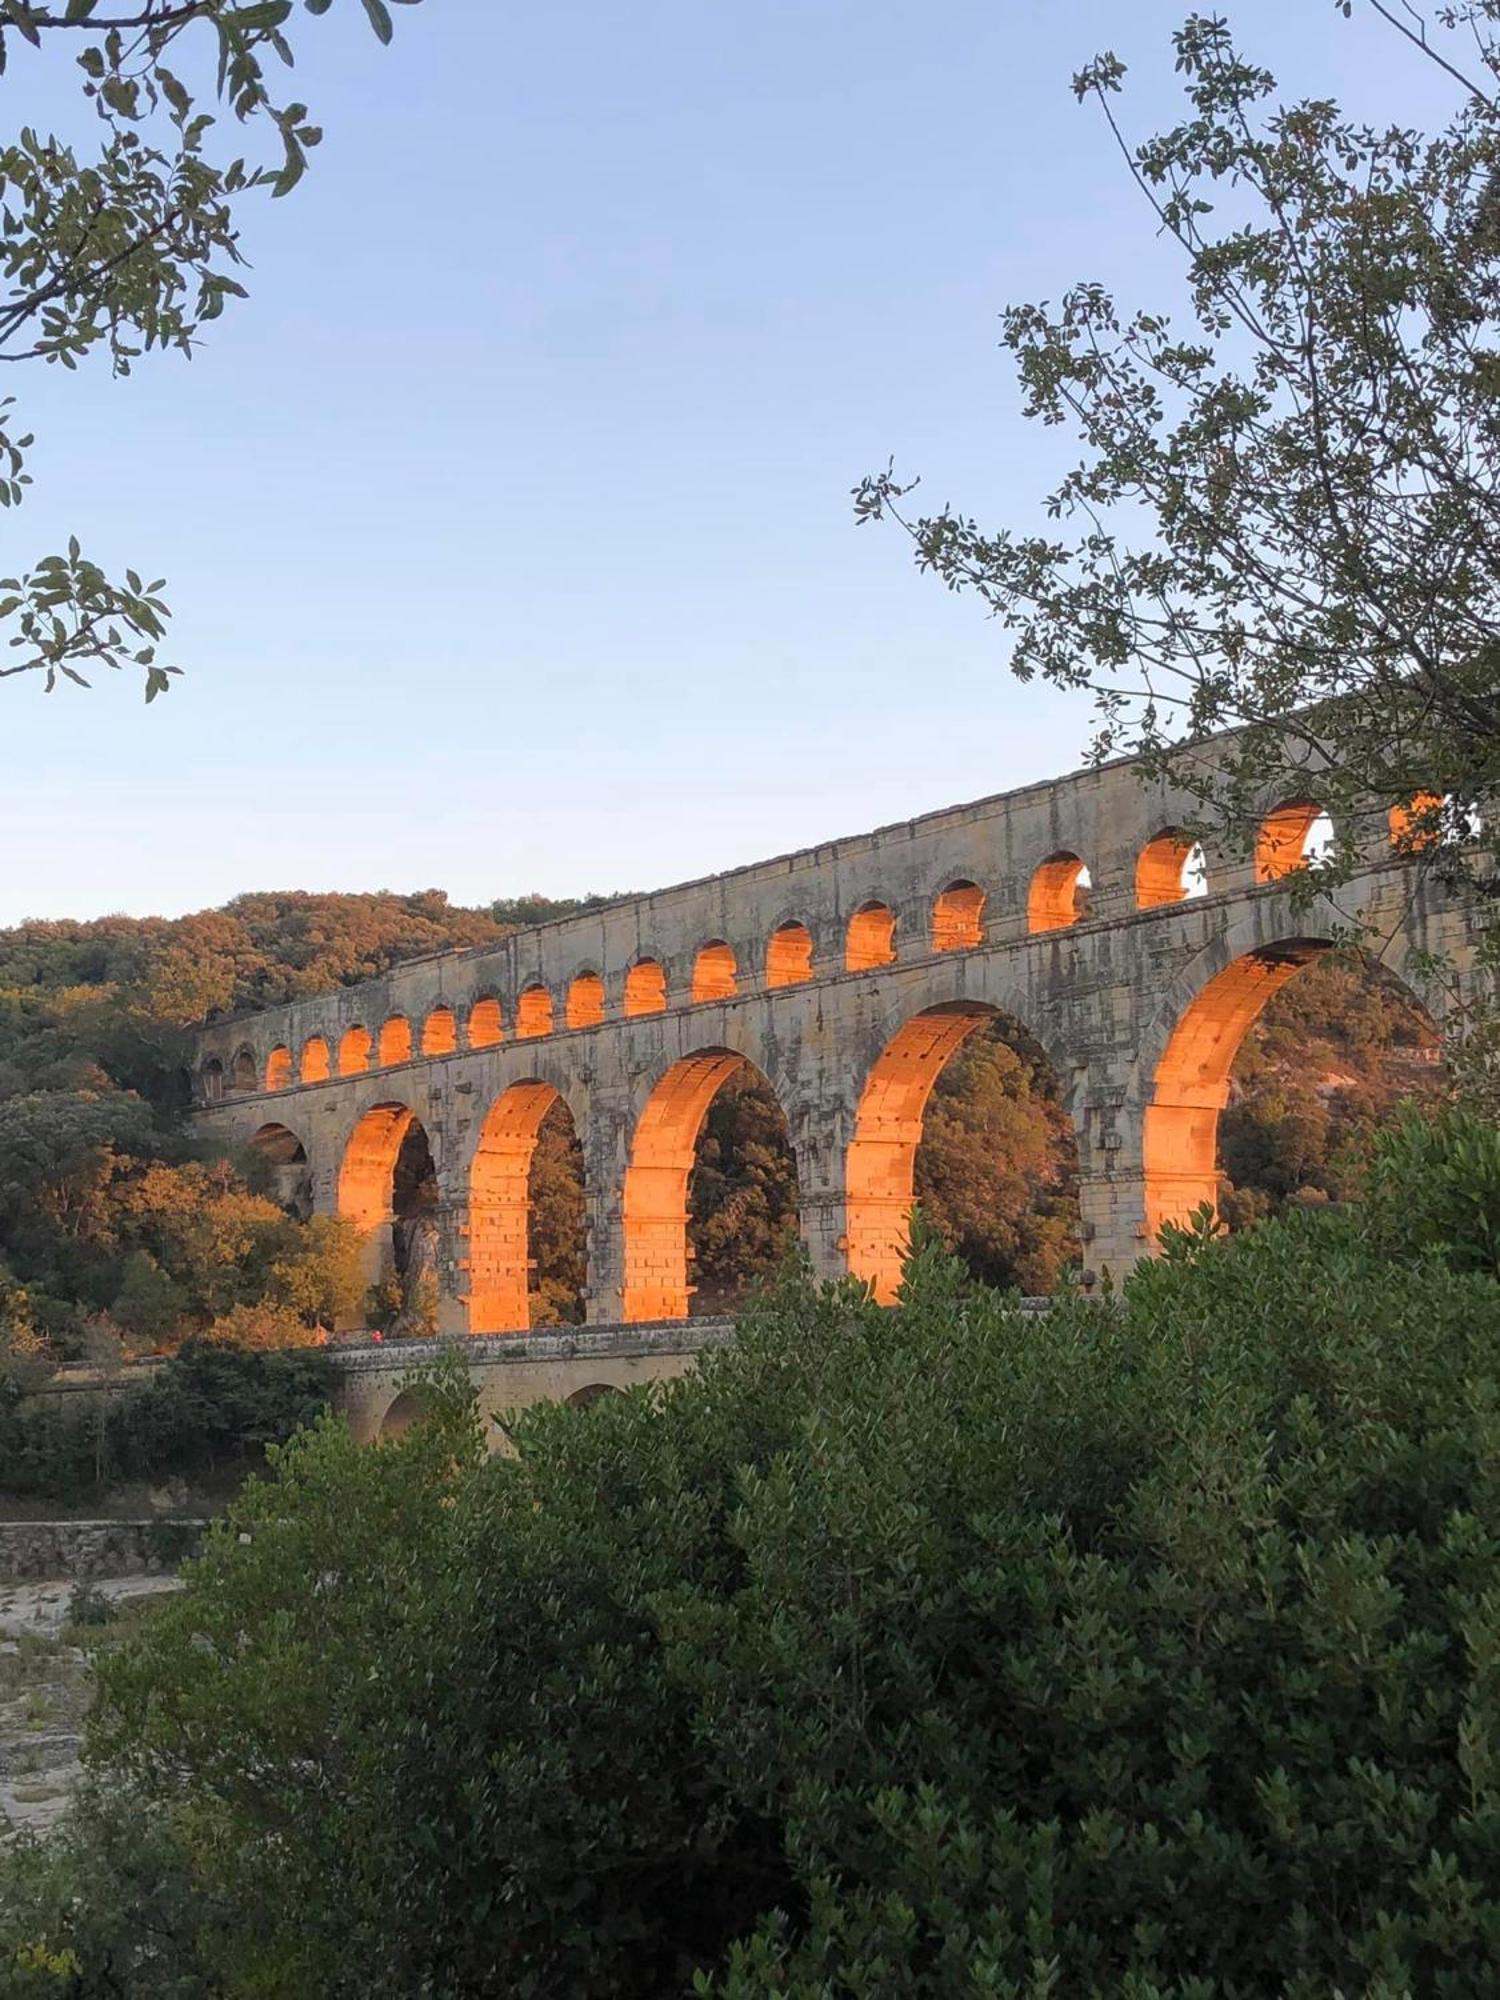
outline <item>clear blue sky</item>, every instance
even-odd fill
[[[1,686],[0,918],[187,911],[253,888],[446,888],[455,900],[659,885],[1068,770],[1080,760],[1087,709],[1011,679],[999,630],[913,570],[897,532],[854,527],[847,489],[888,458],[988,521],[1032,522],[1064,441],[1024,423],[997,323],[1002,306],[1097,276],[1133,302],[1161,302],[1170,268],[1094,114],[1073,104],[1069,75],[1101,45],[1132,62],[1127,115],[1142,132],[1176,114],[1167,37],[1188,0],[954,0],[942,7],[864,0],[434,0],[396,13],[396,44],[381,51],[351,0],[299,22],[297,84],[328,135],[300,191],[245,218],[250,290],[191,363],[158,357],[126,382],[28,368],[8,376],[37,432],[35,499],[4,527],[7,571],[76,532],[102,561],[168,577],[183,681],[148,712],[133,682],[44,696],[27,682]],[[1330,0],[1247,0],[1232,12],[1293,94],[1331,90],[1380,115],[1425,115],[1410,69],[1370,22],[1342,23]],[[68,62],[16,63],[1,88],[10,125],[48,122],[69,99]]]

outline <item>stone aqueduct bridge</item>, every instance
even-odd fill
[[[1390,939],[1385,960],[1398,975],[1417,950],[1444,951],[1465,972],[1471,949],[1460,909],[1381,839],[1338,902],[1298,910],[1284,881],[1318,812],[1316,800],[1269,801],[1254,858],[1208,851],[1205,894],[1184,893],[1188,800],[1120,762],[526,930],[490,947],[431,956],[354,987],[205,1027],[196,1054],[201,1123],[220,1138],[296,1163],[317,1211],[348,1217],[366,1233],[372,1279],[391,1259],[396,1158],[417,1123],[427,1134],[438,1186],[440,1331],[488,1335],[527,1327],[527,1172],[540,1120],[561,1097],[584,1147],[588,1233],[587,1322],[602,1327],[674,1321],[688,1314],[687,1186],[697,1135],[715,1091],[747,1063],[765,1077],[786,1115],[797,1168],[802,1236],[817,1273],[856,1273],[889,1298],[897,1282],[925,1101],[945,1060],[986,1017],[1003,1010],[1034,1034],[1053,1064],[1077,1132],[1085,1258],[1096,1270],[1120,1273],[1148,1250],[1160,1225],[1214,1197],[1217,1120],[1235,1050],[1263,1004],[1357,914]]]

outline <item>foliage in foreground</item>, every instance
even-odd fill
[[[333,1421],[286,1449],[148,1632],[105,1660],[93,1755],[179,1836],[196,1884],[192,1925],[160,1950],[203,1952],[202,1990],[242,1995],[665,1994],[889,1995],[1377,1996],[1490,1993],[1500,1932],[1500,1288],[1434,1254],[1382,1262],[1347,1214],[1297,1215],[1225,1241],[1181,1241],[1114,1304],[1068,1299],[1041,1322],[966,1284],[943,1252],[922,1249],[898,1312],[877,1312],[851,1291],[791,1286],[749,1317],[737,1347],[665,1393],[530,1411],[514,1425],[518,1459],[482,1462],[462,1399],[394,1445],[359,1450]],[[121,1922],[110,1988],[87,1963],[69,1987],[9,1971],[12,1993],[153,1993],[152,1942]],[[79,1951],[79,1929],[22,1904],[15,1944]]]

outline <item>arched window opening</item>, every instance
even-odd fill
[[[1255,881],[1259,884],[1275,882],[1302,868],[1320,864],[1332,844],[1332,823],[1317,802],[1303,799],[1283,802],[1266,815],[1257,832],[1254,862]]]
[[[271,1050],[267,1060],[264,1088],[268,1091],[276,1091],[291,1087],[294,1080],[292,1055],[290,1049],[281,1044]]]
[[[369,1068],[372,1039],[367,1029],[359,1024],[345,1030],[340,1040],[338,1052],[338,1075],[343,1076],[365,1072]]]
[[[595,1383],[584,1386],[567,1397],[566,1401],[569,1406],[581,1409],[586,1409],[603,1400],[623,1393],[614,1385],[603,1383]]]
[[[983,1281],[1045,1294],[1079,1255],[1076,1142],[1056,1077],[1042,1049],[1020,1024],[982,1004],[965,1002],[929,1009],[902,1025],[875,1061],[862,1091],[846,1165],[848,1258],[851,1273],[871,1284],[881,1303],[895,1300],[909,1245],[911,1210],[917,1201],[932,1225]]]
[[[225,1074],[222,1062],[216,1058],[211,1058],[202,1065],[200,1072],[200,1092],[203,1103],[210,1105],[221,1102],[225,1094]]]
[[[695,1004],[733,999],[737,991],[737,962],[733,949],[722,940],[713,940],[701,946],[695,957],[690,998]]]
[[[490,995],[475,1000],[470,1008],[467,1023],[467,1044],[472,1049],[480,1049],[496,1045],[502,1040],[502,1019],[499,1001]]]
[[[337,1185],[337,1212],[365,1236],[365,1269],[371,1285],[368,1307],[370,1323],[395,1336],[424,1335],[435,1330],[438,1299],[438,1188],[435,1165],[426,1131],[407,1106],[391,1102],[373,1107],[361,1117],[346,1147]]]
[[[380,1030],[377,1061],[380,1067],[387,1067],[411,1061],[413,1051],[411,1023],[404,1015],[393,1015],[386,1020]]]
[[[238,1050],[232,1060],[229,1076],[229,1089],[236,1094],[252,1094],[259,1088],[259,1069],[253,1049],[246,1045]]]
[[[1484,831],[1483,816],[1474,802],[1462,803],[1451,793],[1439,797],[1433,794],[1420,794],[1406,804],[1393,809],[1389,817],[1392,844],[1400,851],[1412,852],[1435,846],[1447,849],[1460,849],[1478,840]]]
[[[584,972],[574,978],[568,988],[565,1005],[565,1026],[572,1031],[602,1025],[604,1018],[604,986],[602,978],[594,972]]]
[[[766,960],[766,983],[772,989],[810,981],[813,975],[813,940],[807,928],[799,922],[792,921],[780,925],[773,933],[768,945]]]
[[[663,1012],[667,1005],[667,988],[665,970],[657,960],[647,958],[638,960],[627,970],[623,998],[623,1013],[628,1018]]]
[[[304,1220],[312,1214],[312,1187],[306,1150],[300,1138],[282,1123],[267,1123],[252,1136],[250,1147],[260,1164],[270,1196],[288,1212]]]
[[[553,1027],[551,994],[545,986],[534,984],[521,993],[517,1007],[516,1034],[519,1039],[535,1038],[552,1034]]]
[[[250,1141],[252,1149],[266,1164],[279,1166],[307,1163],[307,1156],[304,1145],[294,1132],[282,1124],[273,1122],[260,1127]]]
[[[1332,948],[1326,939],[1300,937],[1242,956],[1207,983],[1188,1005],[1158,1062],[1144,1129],[1146,1231],[1153,1246],[1164,1223],[1183,1224],[1205,1203],[1234,1227],[1254,1222],[1290,1200],[1352,1199],[1359,1185],[1353,1163],[1401,1098],[1426,1098],[1442,1089],[1440,1043],[1429,1017],[1404,984],[1359,951]]]
[[[304,1084],[320,1083],[328,1080],[331,1073],[331,1060],[329,1046],[325,1038],[319,1034],[308,1038],[303,1047],[300,1064],[300,1077]]]
[[[936,953],[977,948],[983,942],[983,912],[986,900],[984,891],[971,881],[958,879],[942,891],[934,901],[932,924],[932,948]]]
[[[487,1113],[470,1172],[469,1273],[468,1316],[471,1333],[507,1332],[581,1321],[586,1277],[586,1236],[582,1152],[570,1112],[554,1087],[538,1080],[512,1084]]]
[[[1141,851],[1136,870],[1136,900],[1139,909],[1160,907],[1207,894],[1207,863],[1203,848],[1182,829],[1169,828],[1156,835]]]
[[[1028,932],[1035,934],[1069,927],[1087,918],[1091,878],[1088,868],[1075,853],[1060,851],[1043,862],[1033,876],[1028,897]]]
[[[634,1323],[723,1310],[778,1263],[796,1235],[796,1178],[784,1118],[765,1079],[740,1054],[715,1048],[680,1059],[658,1081],[636,1125],[624,1187],[624,1320]],[[714,1118],[710,1109],[733,1079],[746,1078]]]
[[[381,1442],[395,1442],[405,1437],[415,1425],[424,1419],[432,1409],[432,1392],[422,1384],[414,1384],[400,1391],[388,1407],[381,1422],[378,1437]]]
[[[439,1005],[429,1012],[423,1024],[421,1045],[422,1055],[432,1057],[444,1056],[455,1052],[458,1046],[457,1023],[453,1010],[445,1005]]]
[[[896,921],[894,912],[880,901],[870,901],[858,908],[850,919],[846,939],[845,970],[855,972],[876,969],[893,963],[896,957],[894,938]]]

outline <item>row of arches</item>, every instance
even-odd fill
[[[1232,1063],[1253,1022],[1294,977],[1331,948],[1327,938],[1299,937],[1256,949],[1235,960],[1202,987],[1186,1006],[1155,1064],[1140,1137],[1146,1236],[1217,1198],[1219,1115],[1229,1095]],[[987,1002],[960,999],[923,1008],[894,1030],[864,1076],[843,1161],[844,1233],[840,1246],[849,1270],[889,1301],[899,1284],[929,1104],[947,1066],[1000,1012]],[[708,1045],[674,1061],[653,1083],[629,1136],[620,1205],[620,1316],[627,1322],[679,1319],[693,1309],[688,1230],[699,1143],[711,1108],[734,1079],[751,1079],[768,1094],[772,1087],[744,1054]],[[531,1323],[534,1261],[532,1170],[540,1133],[549,1117],[572,1121],[557,1088],[539,1078],[514,1081],[487,1110],[467,1174],[466,1319],[472,1332],[513,1331]],[[338,1174],[337,1211],[367,1230],[402,1214],[397,1185],[415,1140],[431,1163],[419,1122],[410,1108],[394,1101],[367,1110],[347,1144]]]
[[[249,1045],[237,1052],[227,1074],[217,1058],[204,1065],[201,1093],[209,1103],[226,1094],[276,1091],[437,1056],[496,1045],[507,1035],[500,999],[487,993],[472,1001],[463,1020],[450,1004],[438,1004],[417,1027],[403,1014],[389,1016],[375,1035],[361,1023],[347,1028],[335,1042],[315,1033],[297,1053],[284,1044],[272,1048],[261,1070]],[[1316,866],[1333,844],[1332,822],[1316,799],[1284,800],[1263,817],[1257,833],[1253,866],[1257,884],[1275,883],[1302,867]],[[1134,901],[1139,910],[1157,909],[1209,893],[1209,871],[1203,848],[1184,827],[1159,830],[1143,847],[1135,864]],[[512,1034],[519,1041],[602,1026],[606,1017],[605,985],[598,972],[584,969],[566,987],[559,1022],[551,989],[538,980],[522,990],[516,1001]],[[1070,850],[1058,850],[1037,866],[1028,888],[1027,927],[1031,935],[1058,931],[1089,919],[1093,882],[1086,861]],[[985,890],[969,878],[956,878],[940,891],[932,905],[927,946],[933,953],[977,949],[984,941]],[[897,961],[897,914],[889,904],[873,899],[856,908],[845,928],[842,971],[875,971]],[[761,970],[766,989],[786,988],[814,979],[814,939],[806,924],[791,918],[772,931]],[[733,946],[718,937],[701,945],[693,958],[688,998],[694,1005],[734,999],[741,991],[742,969]],[[624,1019],[664,1012],[670,1003],[667,969],[659,959],[642,955],[626,971],[620,1002]],[[1423,794],[1389,813],[1390,840],[1398,849],[1426,839],[1422,829],[1440,801]]]

